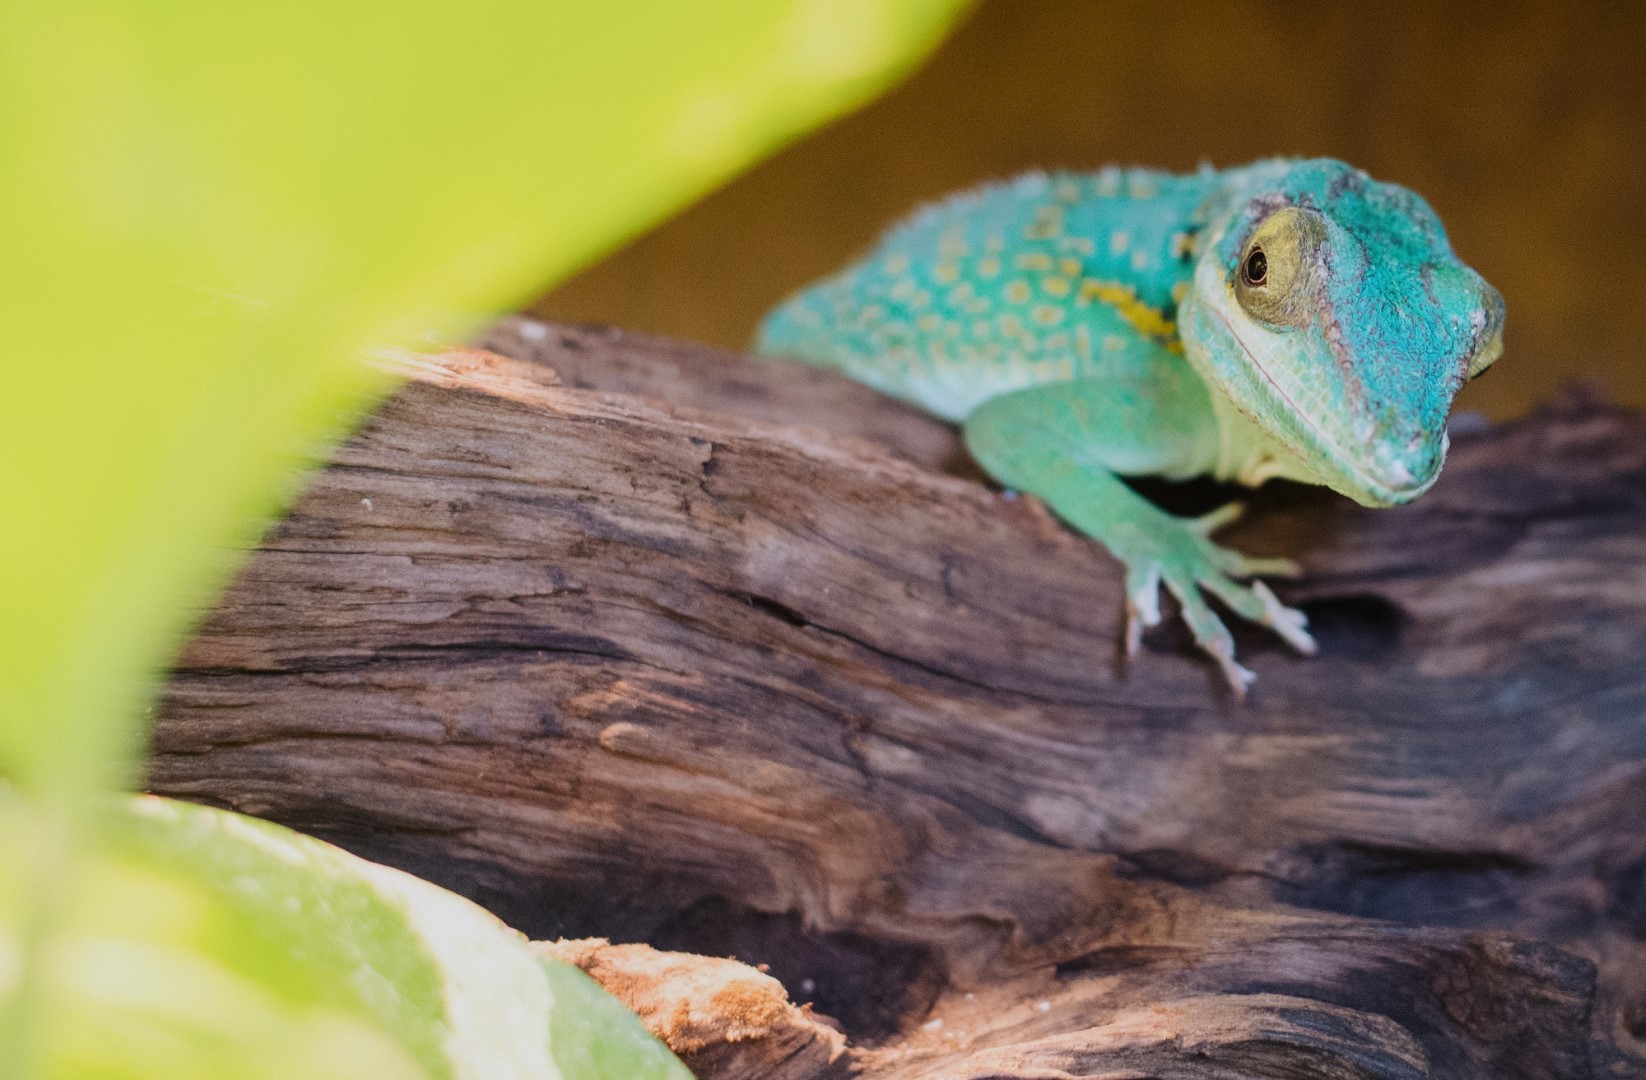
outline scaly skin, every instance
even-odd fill
[[[1504,307],[1498,292],[1453,256],[1439,219],[1417,195],[1331,160],[1276,160],[1180,177],[1141,169],[1029,176],[955,197],[894,228],[866,260],[795,295],[766,318],[756,348],[822,364],[957,423],[978,462],[1002,484],[1039,495],[1068,523],[1103,543],[1128,569],[1127,651],[1135,652],[1142,627],[1159,622],[1159,586],[1171,590],[1196,640],[1241,694],[1254,676],[1235,661],[1232,638],[1205,598],[1209,592],[1241,616],[1270,627],[1303,653],[1314,651],[1302,614],[1281,605],[1256,575],[1295,573],[1285,560],[1253,560],[1215,545],[1208,535],[1239,512],[1235,506],[1194,521],[1170,516],[1134,493],[1119,475],[1210,476],[1254,486],[1276,476],[1325,485],[1373,507],[1403,503],[1431,487],[1444,458],[1446,416],[1457,389],[1500,354]]]

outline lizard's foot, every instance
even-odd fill
[[[1235,579],[1260,575],[1297,576],[1299,569],[1293,560],[1249,557],[1214,544],[1208,535],[1239,517],[1242,507],[1236,502],[1195,520],[1171,519],[1148,538],[1148,542],[1121,556],[1127,567],[1127,623],[1125,641],[1128,657],[1138,650],[1143,629],[1160,623],[1159,591],[1162,583],[1171,591],[1197,644],[1216,662],[1237,698],[1243,696],[1256,675],[1235,661],[1233,636],[1206,600],[1205,592],[1215,596],[1237,614],[1273,630],[1299,652],[1311,656],[1317,649],[1302,612],[1283,606],[1261,579],[1244,584]]]

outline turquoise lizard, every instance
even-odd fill
[[[1457,389],[1501,353],[1504,305],[1500,294],[1454,256],[1440,220],[1422,197],[1334,160],[1276,160],[1186,176],[1139,169],[1026,176],[952,197],[891,230],[866,260],[787,299],[761,325],[757,350],[822,364],[962,425],[964,441],[979,464],[1004,486],[1036,494],[1070,525],[1103,543],[1126,567],[1126,652],[1136,653],[1143,628],[1160,622],[1160,585],[1171,591],[1191,632],[1240,695],[1255,676],[1236,662],[1232,636],[1208,602],[1207,593],[1241,616],[1269,627],[1302,653],[1315,651],[1302,613],[1282,605],[1257,575],[1295,575],[1291,561],[1248,557],[1216,545],[1209,534],[1238,515],[1238,503],[1193,520],[1170,515],[1134,492],[1120,476],[1213,477],[1253,486],[1276,476],[1330,487],[1368,506],[1403,504],[1433,485],[1447,449],[1446,418]]]

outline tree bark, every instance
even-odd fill
[[[1122,576],[1105,551],[1057,523],[1037,501],[991,490],[965,463],[951,429],[828,373],[639,337],[510,319],[474,349],[421,360],[412,379],[338,454],[240,574],[173,672],[155,732],[150,789],[272,818],[457,889],[535,937],[598,937],[756,963],[850,1038],[843,1052],[816,1014],[771,1007],[719,1047],[698,1023],[687,1056],[702,1077],[1646,1077],[1646,423],[1579,394],[1496,430],[1458,431],[1443,480],[1413,506],[1370,512],[1322,490],[1266,488],[1225,541],[1248,552],[1299,557],[1307,576],[1276,591],[1308,612],[1322,653],[1299,659],[1257,627],[1236,628],[1241,656],[1260,676],[1248,701],[1234,703],[1176,626],[1154,631],[1130,666],[1117,661]],[[631,1000],[668,1015],[634,958],[566,945],[591,971],[624,971]],[[1188,507],[1208,497],[1193,488],[1162,493]]]

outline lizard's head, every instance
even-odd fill
[[[1458,388],[1492,363],[1501,352],[1504,305],[1499,293],[1453,255],[1439,218],[1422,198],[1403,187],[1381,183],[1338,161],[1273,162],[1250,170],[1251,183],[1209,225],[1191,287],[1179,307],[1179,324],[1186,352],[1202,374],[1260,427],[1291,450],[1321,482],[1366,505],[1392,505],[1416,497],[1434,483],[1446,451],[1446,417]]]

